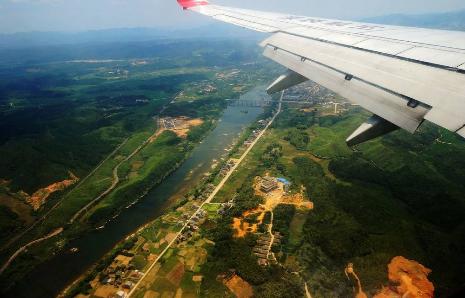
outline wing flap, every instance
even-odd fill
[[[185,9],[192,10],[215,18],[222,21],[261,32],[276,33],[262,43],[265,48],[265,55],[292,70],[334,91],[394,124],[411,132],[415,131],[424,119],[442,126],[463,136],[465,131],[465,32],[448,31],[370,24],[262,12],[231,8],[209,4],[204,0],[178,0]]]
[[[349,81],[345,79],[345,75],[335,70],[307,60],[302,61],[302,57],[271,46],[265,46],[264,55],[269,58],[323,86],[334,91],[342,96],[381,117],[412,133],[417,129],[428,109],[420,106],[416,108],[412,108],[408,107],[405,99],[394,95],[391,93],[355,79]]]
[[[285,50],[296,55],[336,70],[344,74],[348,74],[359,80],[402,97],[414,99],[432,107],[441,110],[449,115],[448,119],[441,119],[434,117],[436,124],[442,125],[454,131],[461,127],[465,119],[465,76],[462,74],[411,62],[349,48],[341,47],[337,45],[324,43],[282,33],[278,33],[265,40],[262,44]]]

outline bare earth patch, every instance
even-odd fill
[[[364,291],[363,290],[360,279],[359,278],[354,269],[354,267],[352,263],[349,263],[345,270],[345,274],[347,278],[352,275],[355,279],[357,283],[357,292],[355,296],[355,298],[366,298],[368,297]]]
[[[49,196],[55,192],[64,190],[79,181],[79,178],[74,175],[74,174],[69,171],[70,179],[64,180],[63,181],[54,183],[44,188],[38,190],[28,198],[27,197],[27,202],[32,206],[34,210],[38,210],[46,201]]]
[[[236,297],[241,298],[248,298],[253,296],[253,289],[250,285],[249,283],[248,283],[240,277],[236,275],[233,275],[232,277],[227,280],[224,280],[224,283],[226,286]]]
[[[158,133],[159,134],[166,130],[172,131],[182,138],[186,138],[190,130],[194,127],[202,125],[204,121],[199,118],[192,119],[184,116],[172,118],[171,117],[163,118],[159,119],[159,125],[160,129]]]
[[[103,285],[98,288],[97,289],[93,295],[95,297],[100,297],[104,298],[109,297],[117,292],[117,289],[112,285]]]
[[[388,266],[388,276],[390,281],[393,285],[385,287],[374,296],[374,298],[389,298],[393,297],[414,298],[430,298],[434,297],[434,285],[428,280],[428,276],[432,271],[416,261],[410,260],[398,255],[397,257],[393,258]]]
[[[143,297],[144,298],[156,298],[160,297],[160,294],[157,292],[150,290],[146,292],[145,293]]]
[[[293,194],[285,192],[283,183],[279,182],[277,183],[278,187],[275,189],[267,193],[263,192],[260,188],[260,178],[256,177],[254,186],[255,194],[264,198],[265,202],[258,208],[244,212],[240,218],[237,217],[233,219],[232,227],[234,231],[234,237],[239,238],[243,238],[249,233],[256,233],[259,227],[263,222],[263,220],[267,211],[271,211],[280,204],[294,205],[298,208],[305,210],[312,210],[314,207],[313,202],[306,199],[304,193],[306,189],[302,187],[300,192]],[[246,221],[247,216],[258,214],[257,219],[255,223],[250,223]]]
[[[258,229],[258,227],[262,224],[265,214],[265,209],[261,207],[256,209],[247,211],[243,213],[241,218],[233,218],[234,237],[239,238],[241,238],[245,237],[248,233],[256,233]],[[256,215],[254,214],[259,214],[257,218],[257,222],[255,223],[249,223],[245,220],[248,216],[252,215]]]

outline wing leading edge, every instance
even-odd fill
[[[447,31],[361,23],[269,13],[212,5],[204,0],[177,0],[184,9],[194,11],[228,23],[261,32],[273,33],[261,43],[265,56],[288,68],[288,72],[273,83],[267,90],[271,93],[280,91],[309,79],[333,91],[372,112],[375,115],[355,131],[347,140],[348,145],[355,145],[399,128],[414,133],[425,119],[465,137],[465,32]]]

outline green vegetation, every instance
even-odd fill
[[[280,232],[281,235],[283,235],[282,244],[287,244],[289,237],[289,232],[290,234],[289,228],[292,220],[295,215],[296,211],[296,207],[293,205],[286,205],[280,204],[275,208],[273,212],[274,216],[273,225],[273,231]]]
[[[465,214],[463,161],[465,157],[465,145],[463,140],[437,127],[427,124],[415,136],[399,131],[359,146],[353,151],[345,145],[344,138],[359,125],[365,115],[356,109],[342,115],[321,117],[314,113],[287,109],[278,118],[272,131],[264,137],[219,194],[218,201],[223,201],[233,193],[246,192],[252,178],[265,172],[289,177],[294,186],[304,185],[307,197],[314,203],[314,210],[304,212],[288,205],[279,205],[274,212],[274,231],[280,231],[284,236],[282,246],[273,248],[276,253],[283,253],[277,260],[285,264],[292,259],[293,270],[302,270],[301,277],[306,281],[313,296],[318,297],[352,297],[352,285],[348,283],[343,270],[348,263],[354,263],[367,293],[371,296],[387,282],[387,265],[394,256],[402,256],[419,262],[432,270],[431,278],[438,296],[464,283],[462,272],[465,265],[464,213]],[[231,239],[230,219],[223,218],[208,235],[218,241],[202,271],[214,278],[211,272],[218,273],[231,267],[237,269],[238,274],[255,287],[257,295],[272,295],[287,287],[285,273],[276,272],[273,266],[266,268],[255,267],[249,256],[240,255],[250,263],[251,271],[241,271],[241,260],[236,259],[234,247],[241,247],[240,252],[249,252],[255,243],[253,235],[242,239]],[[216,288],[212,281],[202,285],[202,293],[209,293],[210,287]],[[302,281],[298,281],[288,291],[302,289]],[[227,251],[235,263],[229,263],[222,251]],[[230,216],[239,214],[242,209],[238,206]],[[261,279],[257,279],[254,274],[261,271]],[[269,276],[281,276],[278,281]]]
[[[283,138],[287,141],[288,141],[299,150],[305,150],[307,149],[310,138],[307,132],[296,129],[289,129],[286,136]]]
[[[5,240],[12,236],[12,231],[15,231],[17,225],[20,225],[21,222],[18,215],[5,206],[0,206],[0,234],[2,239],[0,240]]]
[[[18,64],[0,64],[0,170],[0,180],[9,180],[9,197],[21,191],[31,194],[39,189],[68,178],[70,171],[81,179],[75,186],[52,194],[41,208],[32,214],[43,221],[25,234],[12,246],[1,252],[0,260],[4,261],[20,246],[40,237],[59,227],[65,227],[64,233],[54,239],[32,247],[12,264],[2,277],[1,286],[5,289],[32,268],[61,249],[68,240],[77,237],[88,229],[99,226],[120,210],[137,200],[179,166],[196,144],[213,128],[226,105],[225,99],[234,98],[270,75],[268,66],[261,61],[256,62],[256,52],[248,49],[253,43],[231,45],[229,41],[213,41],[206,49],[202,43],[164,40],[144,43],[137,46],[123,44],[109,52],[106,46],[98,45],[92,50],[65,49],[59,47],[49,50],[60,54],[40,58],[30,51],[26,54],[31,58],[27,61],[17,58],[28,51],[8,55]],[[155,115],[184,116],[203,119],[203,124],[192,129],[184,139],[169,132],[157,136],[154,141],[146,142],[157,130]],[[31,224],[25,217],[0,203],[2,237],[0,246],[13,235],[13,227],[24,227]],[[100,196],[114,184],[116,174],[119,182],[104,196]],[[189,100],[183,100],[180,95],[184,91],[190,96]],[[81,209],[92,202],[88,209]],[[194,88],[201,91],[191,92]]]

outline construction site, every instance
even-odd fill
[[[258,257],[258,265],[265,266],[278,263],[272,249],[273,248],[281,245],[282,236],[279,231],[273,231],[273,221],[274,217],[273,210],[279,205],[292,205],[301,210],[308,211],[313,209],[313,203],[305,198],[304,192],[305,190],[302,186],[299,191],[290,191],[291,182],[284,178],[277,178],[266,175],[262,177],[256,177],[254,183],[255,194],[264,198],[264,203],[255,209],[244,212],[240,218],[237,217],[233,219],[234,238],[244,238],[248,233],[256,234],[258,238],[256,245],[253,249],[254,254]]]
[[[160,126],[160,132],[167,131],[167,130],[172,131],[180,137],[185,138],[191,128],[202,125],[204,120],[197,118],[193,119],[188,117],[182,116],[177,117],[169,117],[159,118],[158,123],[159,128]]]

